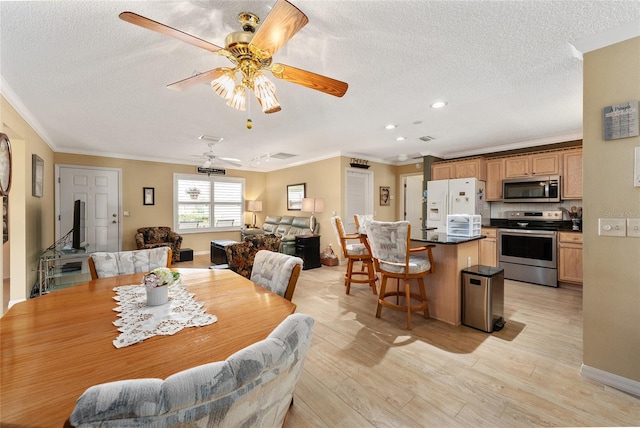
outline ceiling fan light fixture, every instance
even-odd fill
[[[233,91],[235,86],[235,76],[234,71],[228,68],[224,68],[220,76],[215,79],[211,81],[211,86],[214,92],[223,98],[229,100],[232,96]]]
[[[261,72],[257,72],[253,80],[254,86],[254,92],[261,106],[264,113],[273,113],[281,110],[281,107],[276,97],[275,92],[276,89],[274,84]]]
[[[203,164],[203,168],[208,168],[211,164],[212,162],[211,158],[207,158]]]
[[[227,101],[227,105],[238,110],[242,110],[242,111],[246,110],[246,91],[244,85],[236,85],[231,96]]]

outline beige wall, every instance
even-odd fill
[[[584,168],[584,258],[583,312],[584,316],[584,365],[636,381],[640,381],[640,239],[598,236],[598,218],[612,217],[617,218],[640,217],[640,188],[633,186],[633,166],[634,148],[640,146],[640,136],[604,142],[602,112],[604,107],[629,101],[640,101],[640,37],[584,54],[584,136],[583,140]]]
[[[120,168],[122,172],[122,210],[131,212],[131,217],[121,217],[123,236],[122,250],[130,250],[136,248],[134,236],[139,227],[163,225],[173,227],[173,173],[195,174],[196,167],[192,165],[186,165],[152,162],[60,153],[56,153],[54,159],[56,164],[106,167],[113,168]],[[184,233],[182,247],[193,249],[195,253],[208,253],[210,248],[210,241],[216,239],[228,239],[239,240],[240,232],[233,232],[197,233],[192,234]],[[227,177],[245,177],[246,199],[259,199],[264,198],[265,190],[265,174],[256,172],[232,170],[227,169]],[[155,205],[143,205],[143,187],[153,187],[155,191]],[[247,217],[244,221],[249,222],[251,218]]]
[[[41,251],[52,243],[54,238],[53,206],[54,196],[53,170],[52,166],[53,152],[49,147],[4,98],[0,95],[0,130],[9,136],[12,147],[12,181],[9,197],[9,240],[10,284],[8,288],[3,287],[0,301],[17,300],[26,298],[31,287],[35,281],[37,265]],[[45,163],[45,178],[42,198],[32,196],[31,163],[33,154],[37,154]],[[3,312],[7,309],[3,306]]]

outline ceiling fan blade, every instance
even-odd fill
[[[218,77],[223,74],[221,67],[201,73],[199,73],[188,78],[167,85],[167,88],[177,90],[182,90],[198,84],[212,81]]]
[[[272,74],[277,78],[304,86],[316,90],[338,97],[342,97],[346,92],[348,88],[348,84],[344,82],[294,67],[282,64],[272,64],[271,69]]]
[[[171,37],[212,52],[216,52],[222,49],[221,47],[181,31],[152,20],[132,12],[125,11],[119,14],[120,19],[130,23]]]
[[[263,58],[270,58],[277,51],[303,27],[308,23],[308,19],[305,14],[292,4],[285,0],[278,0],[264,21],[258,28],[252,39],[250,44],[254,53]]]

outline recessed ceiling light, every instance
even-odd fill
[[[407,138],[400,136],[396,138],[396,141],[403,141]]]
[[[385,126],[386,131],[387,130],[391,130],[396,128],[397,126],[393,124],[389,124]]]
[[[437,101],[439,102],[435,102],[430,105],[431,108],[437,109],[445,107],[448,103],[444,101]]]

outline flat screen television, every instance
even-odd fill
[[[73,217],[72,240],[72,248],[77,249],[84,249],[87,245],[85,233],[85,202],[80,200],[75,200],[74,203]]]

